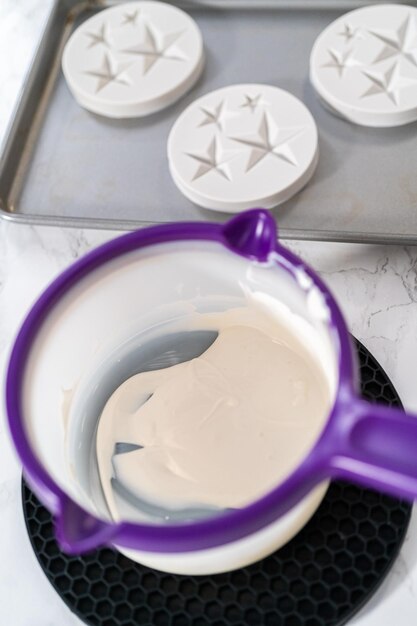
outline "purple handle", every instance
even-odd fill
[[[349,479],[375,489],[387,492],[395,496],[413,500],[417,499],[417,417],[408,415],[401,410],[354,399],[348,408],[334,420],[337,444],[333,449],[330,460],[331,474],[341,478]]]

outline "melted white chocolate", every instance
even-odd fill
[[[243,308],[202,317],[195,326],[218,327],[218,338],[199,358],[161,370],[137,374],[125,382],[111,396],[102,413],[97,432],[97,453],[100,476],[106,500],[113,519],[120,519],[111,483],[115,472],[120,483],[139,497],[167,508],[175,509],[192,506],[241,507],[258,498],[283,480],[305,456],[317,439],[325,423],[332,401],[331,386],[320,364],[301,343],[295,334],[263,314]],[[141,446],[135,450],[114,456],[115,446],[119,442]]]

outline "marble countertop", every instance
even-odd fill
[[[406,408],[417,413],[416,359],[417,355],[417,248],[393,247],[366,245],[288,242],[289,246],[317,269],[333,290],[347,318],[350,330],[372,351],[394,382]],[[4,408],[1,404],[0,414],[0,623],[12,626],[72,626],[82,624],[67,608],[55,593],[44,576],[33,554],[25,531],[20,498],[21,467],[10,444],[4,417]],[[3,379],[8,352],[13,337],[29,306],[54,276],[82,254],[117,234],[110,232],[24,226],[0,221],[0,371]],[[50,0],[3,0],[0,4],[0,141],[3,136],[26,69],[46,16]],[[373,598],[349,624],[357,626],[414,626],[417,618],[417,522],[414,514],[402,552],[389,575]]]

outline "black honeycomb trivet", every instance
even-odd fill
[[[48,579],[73,612],[87,624],[95,626],[226,626],[230,624],[277,626],[331,626],[343,624],[369,599],[387,574],[401,547],[411,515],[411,505],[372,491],[341,482],[333,482],[314,517],[291,542],[271,556],[249,567],[226,574],[198,577],[163,574],[138,565],[111,549],[103,549],[81,557],[69,557],[60,551],[54,539],[51,516],[23,483],[23,504],[28,532],[36,555]],[[358,343],[361,366],[363,396],[372,401],[380,401],[392,406],[401,406],[397,393],[384,372],[366,349]]]

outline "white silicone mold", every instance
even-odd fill
[[[201,34],[194,20],[178,8],[161,2],[141,1],[119,5],[100,12],[82,24],[73,34],[66,45],[63,55],[62,67],[69,88],[80,105],[98,114],[116,118],[144,116],[155,112],[168,106],[185,94],[194,84],[200,75],[204,64],[204,52]]]
[[[245,84],[226,87],[207,94],[190,105],[179,117],[172,128],[168,141],[168,156],[170,169],[174,182],[185,196],[195,203],[206,208],[234,213],[255,206],[271,208],[290,198],[304,186],[312,176],[318,160],[318,139],[316,125],[309,111],[297,98],[285,91],[272,86],[256,84]]]
[[[402,125],[417,120],[417,9],[410,6],[398,5],[381,5],[362,8],[346,14],[329,25],[318,37],[313,47],[310,62],[310,79],[317,93],[328,107],[352,122],[365,126],[385,127]]]

